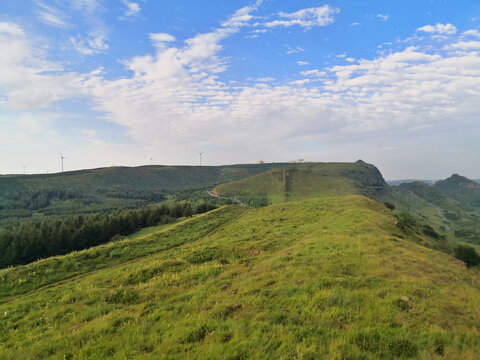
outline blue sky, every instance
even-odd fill
[[[114,165],[175,164],[198,164],[198,152],[204,151],[203,162],[210,165],[264,161],[287,161],[300,158],[312,161],[355,161],[360,158],[378,166],[386,178],[443,178],[455,172],[480,179],[480,120],[480,1],[416,0],[403,1],[355,0],[319,1],[307,0],[209,1],[99,0],[3,0],[0,4],[0,173],[33,173],[56,172],[60,170],[60,151],[66,156],[65,169],[70,170]]]

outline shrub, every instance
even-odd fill
[[[429,225],[424,225],[423,228],[423,232],[424,234],[436,239],[440,239],[440,234],[439,234]]]
[[[395,205],[391,203],[387,202],[384,202],[384,204],[388,209],[393,210],[395,209]]]
[[[397,215],[397,219],[398,219],[397,225],[400,229],[405,230],[408,228],[414,228],[416,224],[416,222],[414,218],[410,213],[403,211]]]
[[[473,247],[466,245],[460,245],[454,248],[455,257],[463,261],[467,266],[468,267],[476,266],[480,265],[480,256]]]

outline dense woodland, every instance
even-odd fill
[[[172,222],[176,219],[210,211],[217,207],[203,202],[193,207],[189,201],[170,206],[165,205],[157,206],[151,206],[140,209],[118,210],[109,214],[103,213],[67,216],[62,218],[47,218],[40,221],[30,220],[21,222],[18,226],[9,226],[0,232],[0,268],[16,265],[29,263],[38,259],[84,249],[111,241],[113,238],[131,234],[142,228]]]

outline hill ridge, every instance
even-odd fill
[[[226,208],[214,214],[219,215],[228,209],[237,209],[235,219],[220,227],[215,233],[165,251],[157,252],[140,261],[101,271],[48,289],[40,289],[1,306],[8,315],[0,317],[0,352],[11,358],[110,357],[140,359],[156,358],[181,359],[211,358],[276,359],[289,356],[300,358],[340,358],[351,357],[377,359],[394,358],[431,358],[441,354],[446,358],[473,358],[480,348],[480,335],[475,330],[480,309],[474,305],[479,301],[479,276],[452,257],[412,242],[412,234],[398,228],[393,213],[380,203],[362,196],[350,196],[293,201],[259,209]],[[193,227],[186,233],[195,234]]]

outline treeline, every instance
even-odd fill
[[[29,263],[38,259],[56,255],[61,255],[77,250],[81,250],[108,242],[116,235],[129,235],[142,228],[170,222],[177,218],[190,216],[194,214],[203,213],[216,208],[213,204],[202,203],[194,207],[188,202],[169,207],[164,205],[131,210],[119,210],[109,214],[101,213],[86,215],[80,215],[68,216],[61,219],[47,219],[40,221],[25,221],[18,226],[0,231],[0,268]]]
[[[7,194],[6,197],[8,201],[7,209],[17,209],[38,210],[49,206],[52,200],[65,200],[77,198],[81,198],[83,196],[78,192],[66,190],[46,189],[39,190],[33,190],[19,191]]]
[[[143,200],[151,202],[159,202],[163,201],[167,199],[164,192],[145,190],[129,190],[131,191],[119,192],[106,192],[105,195],[111,198],[129,199],[138,200]]]
[[[244,203],[249,206],[257,208],[272,205],[269,202],[267,195],[263,193],[238,193],[235,197],[231,195],[226,196],[231,197]]]

